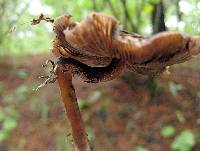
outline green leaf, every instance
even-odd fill
[[[132,151],[150,151],[148,149],[141,146],[139,146],[135,147],[136,148]]]
[[[176,129],[172,126],[168,125],[170,126],[167,126],[163,127],[160,133],[162,137],[166,138],[174,136],[176,132]]]
[[[0,142],[4,141],[5,140],[9,137],[9,133],[7,131],[1,130],[0,133]]]
[[[87,101],[83,100],[79,100],[78,103],[80,109],[87,109],[89,107],[89,103]]]
[[[6,118],[3,123],[3,130],[10,131],[16,127],[17,125],[17,121],[11,118]]]
[[[171,145],[171,149],[175,151],[192,151],[192,149],[196,143],[195,137],[192,131],[188,130],[185,130],[181,132],[175,139],[172,143]]]

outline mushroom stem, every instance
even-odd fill
[[[87,137],[87,136],[84,125],[81,115],[78,105],[74,87],[73,86],[72,81],[72,77],[70,73],[64,73],[61,67],[58,66],[57,70],[56,70],[58,78],[57,76],[57,78],[60,89],[61,96],[66,110],[67,116],[70,122],[72,130],[72,134],[75,150],[76,151],[91,151]]]

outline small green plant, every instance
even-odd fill
[[[171,145],[171,149],[175,151],[192,151],[192,148],[195,146],[196,142],[194,133],[190,130],[186,130],[182,131],[179,135],[177,135],[175,139],[172,143]]]
[[[164,127],[163,127],[160,132],[160,135],[165,138],[173,137],[175,135],[176,131],[176,130],[173,126],[169,125]]]
[[[2,126],[0,128],[0,142],[2,142],[9,138],[10,135],[12,131],[17,125],[17,111],[12,107],[6,107],[4,108],[0,108],[0,122]]]

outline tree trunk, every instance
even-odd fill
[[[165,13],[163,1],[161,0],[160,2],[153,5],[152,18],[151,16],[152,22],[152,28],[153,34],[155,34],[159,32],[166,31],[165,18]]]

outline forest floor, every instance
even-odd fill
[[[80,79],[75,78],[74,83],[83,118],[86,125],[89,140],[95,151],[170,151],[175,147],[179,146],[192,147],[191,151],[200,151],[200,72],[199,59],[195,59],[188,63],[173,67],[170,75],[162,75],[154,79],[144,76],[127,72],[117,79],[106,83],[92,84],[83,83]],[[0,58],[0,151],[73,151],[70,133],[70,126],[66,118],[64,107],[60,98],[57,84],[50,84],[46,86],[38,91],[33,91],[42,81],[39,76],[47,74],[41,66],[50,57],[45,55],[30,55],[25,57],[13,58],[8,56]],[[181,141],[180,137],[184,137]]]

